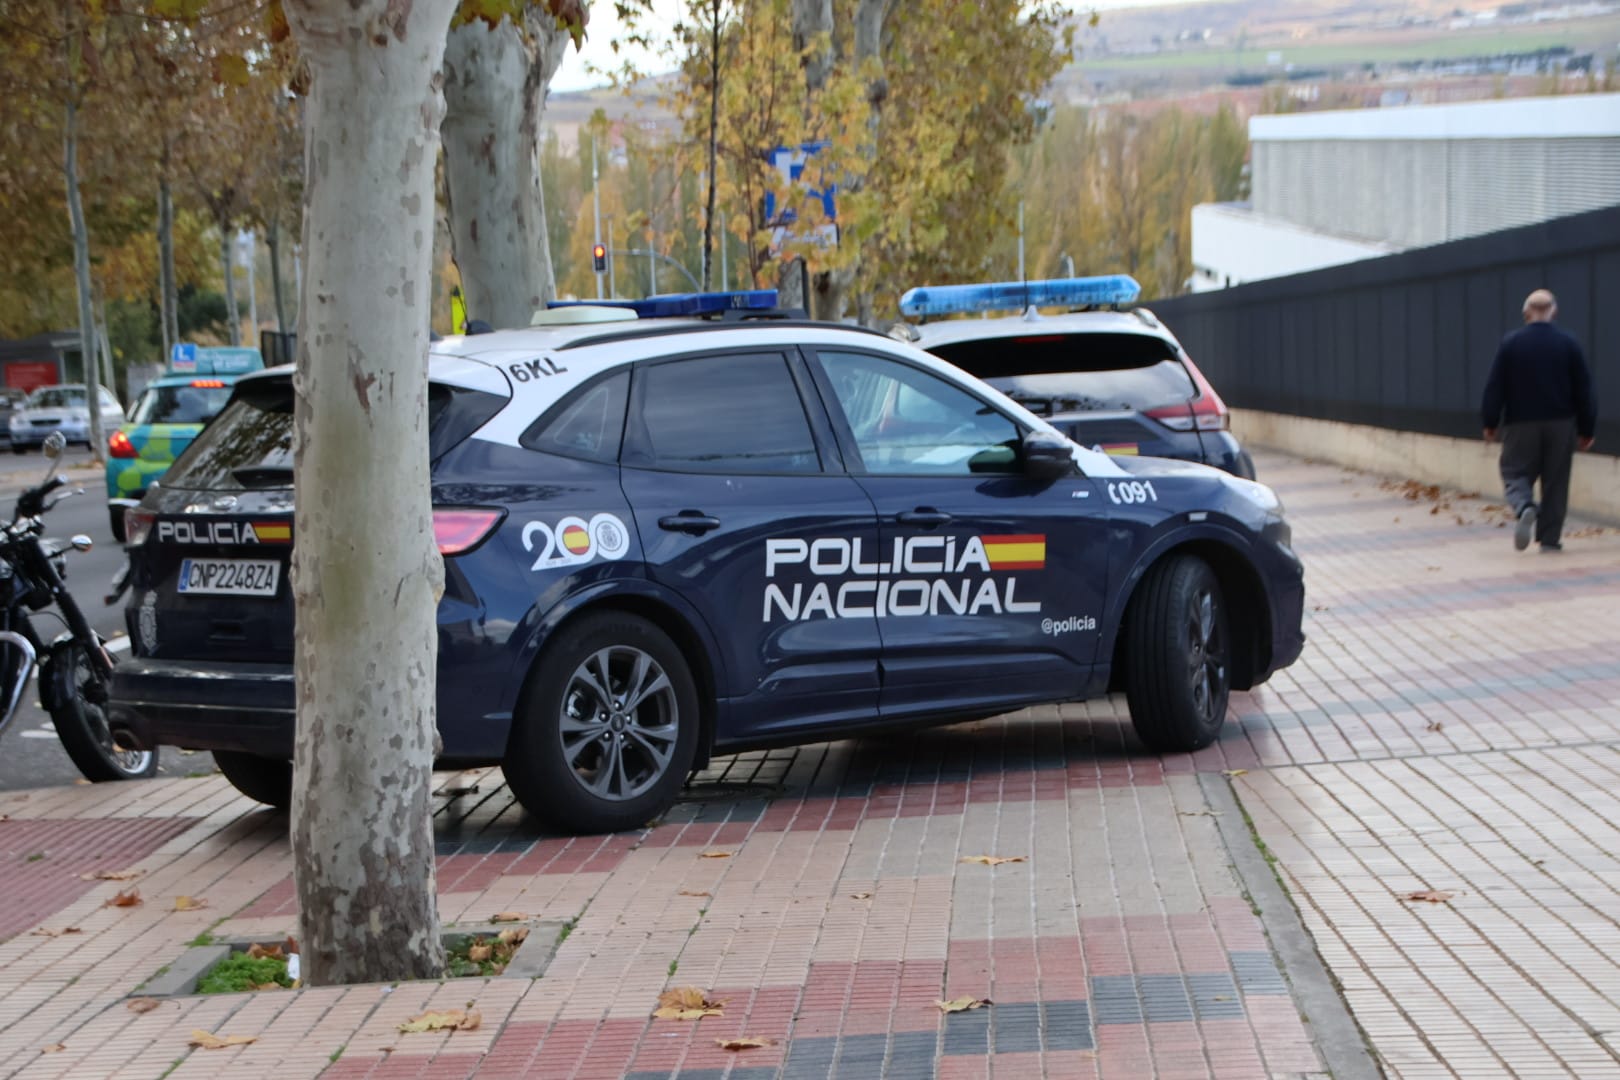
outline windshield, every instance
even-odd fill
[[[62,387],[50,387],[37,390],[26,401],[26,408],[86,408],[86,394],[84,388]]]
[[[220,411],[229,399],[231,391],[229,387],[219,386],[173,385],[148,387],[137,402],[128,421],[135,424],[153,424],[164,423],[179,424],[204,423]]]
[[[1191,400],[1198,394],[1194,383],[1166,340],[1149,334],[1058,333],[970,340],[931,347],[931,352],[977,376],[1040,415],[1076,411],[1143,410]]]

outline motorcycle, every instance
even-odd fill
[[[44,538],[44,516],[64,498],[83,493],[81,489],[49,497],[67,484],[67,477],[56,473],[19,495],[12,523],[0,527],[0,697],[0,732],[14,717],[36,667],[40,698],[70,759],[86,778],[95,782],[151,777],[157,770],[157,754],[133,745],[127,733],[114,731],[109,723],[107,705],[114,660],[64,584],[67,551],[89,551],[93,543],[90,537],[78,534],[66,542]],[[55,604],[67,629],[46,645],[30,617]],[[44,450],[53,471],[66,443],[58,432],[45,439]]]

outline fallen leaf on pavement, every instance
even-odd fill
[[[122,890],[105,902],[104,906],[125,907],[132,907],[142,903],[137,887],[126,890]]]
[[[700,853],[700,858],[730,858],[735,853],[728,851],[708,850]]]
[[[119,871],[100,870],[79,875],[82,880],[90,881],[97,880],[122,881],[134,879],[142,874],[142,870],[125,870]]]
[[[207,900],[186,895],[175,896],[174,911],[184,911],[197,910],[207,907]]]
[[[253,985],[253,990],[257,991],[276,990],[284,989],[280,983],[273,981],[268,982],[257,983]]]
[[[1425,730],[1431,732],[1438,732],[1442,730],[1443,726],[1443,721],[1431,721],[1426,725]]]
[[[680,890],[678,895],[692,897],[710,897],[712,894],[706,891],[686,890]]]
[[[247,1045],[258,1041],[258,1037],[241,1035],[218,1036],[201,1029],[194,1029],[191,1033],[188,1042],[189,1046],[206,1049],[220,1049],[240,1045]]]
[[[1236,768],[1228,770],[1224,770],[1223,775],[1230,777],[1239,777],[1247,774],[1248,770],[1244,768]]]
[[[468,959],[474,963],[481,963],[489,960],[493,952],[493,947],[486,944],[475,944],[468,947]]]
[[[403,1033],[423,1032],[441,1030],[475,1030],[481,1025],[481,1014],[476,1010],[456,1010],[431,1011],[425,1012],[399,1025],[398,1030]]]
[[[49,929],[42,926],[30,932],[35,936],[57,937],[62,935],[73,934],[79,934],[83,932],[81,928],[77,927],[66,927],[59,931]]]
[[[708,1016],[723,1016],[724,1001],[710,1001],[706,992],[695,987],[686,986],[667,990],[660,995],[657,1008],[652,1015],[656,1018],[680,1020],[699,1020]]]
[[[87,786],[92,782],[82,777],[77,777],[72,780],[74,785]]]
[[[1441,903],[1447,902],[1454,896],[1453,892],[1437,890],[1419,890],[1404,894],[1403,899],[1409,902],[1418,902]]]
[[[1017,856],[1005,857],[990,855],[975,855],[961,857],[958,862],[965,863],[973,863],[994,866],[1004,863],[1021,863],[1027,861],[1026,856]]]
[[[759,1037],[744,1036],[728,1039],[715,1039],[716,1046],[729,1051],[739,1051],[745,1049],[771,1046],[775,1044],[775,1040],[769,1038]]]
[[[1200,816],[1221,816],[1222,812],[1212,810],[1205,807],[1205,809],[1194,811],[1179,811],[1180,815],[1193,817]]]
[[[866,900],[872,898],[873,893],[869,892],[859,892],[851,894],[851,898],[858,900]]]
[[[278,945],[266,946],[255,943],[248,948],[246,954],[249,959],[269,958],[274,959],[285,959],[284,949]]]
[[[954,1013],[972,1010],[991,1005],[991,1000],[986,998],[961,997],[956,999],[935,1001],[935,1005],[943,1013]]]
[[[126,1005],[129,1010],[138,1014],[142,1014],[160,1008],[161,1002],[156,999],[148,997],[141,997],[129,1000]]]
[[[524,913],[514,912],[501,912],[490,917],[490,923],[515,922],[522,921],[527,919],[528,915]]]
[[[47,1054],[65,1051],[67,1048],[65,1044],[58,1042],[41,1048],[40,1053]]]
[[[497,939],[500,943],[514,946],[525,941],[530,930],[526,927],[507,928],[498,932]]]

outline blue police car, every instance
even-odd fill
[[[1201,465],[1147,458],[1116,458],[1082,448],[1008,397],[934,356],[883,334],[771,316],[774,293],[682,296],[543,312],[532,328],[445,339],[431,347],[429,436],[435,533],[446,564],[446,590],[438,610],[441,766],[501,765],[519,802],[547,824],[584,832],[639,826],[673,802],[689,772],[715,754],[973,718],[1124,689],[1138,735],[1156,750],[1196,750],[1218,736],[1230,691],[1258,684],[1301,652],[1302,574],[1278,500],[1268,488]],[[291,371],[245,376],[227,406],[129,516],[131,657],[117,668],[110,713],[137,744],[210,748],[228,780],[259,801],[287,805],[294,733],[293,614],[287,574],[293,543]]]
[[[913,288],[901,297],[901,314],[921,322],[896,326],[896,333],[986,381],[1085,446],[1121,456],[1160,456],[1209,464],[1250,480],[1255,477],[1252,459],[1231,433],[1228,407],[1168,328],[1146,308],[1133,307],[1141,288],[1128,274],[1097,277]],[[1042,315],[1039,308],[1067,308],[1063,313]],[[1018,311],[1017,315],[988,318],[988,312]],[[961,314],[978,314],[980,318],[938,320]]]

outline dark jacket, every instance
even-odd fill
[[[1485,388],[1481,414],[1484,428],[1495,428],[1507,423],[1574,418],[1580,437],[1593,437],[1595,429],[1596,405],[1590,372],[1580,346],[1573,337],[1549,322],[1532,322],[1506,335],[1499,348]]]

